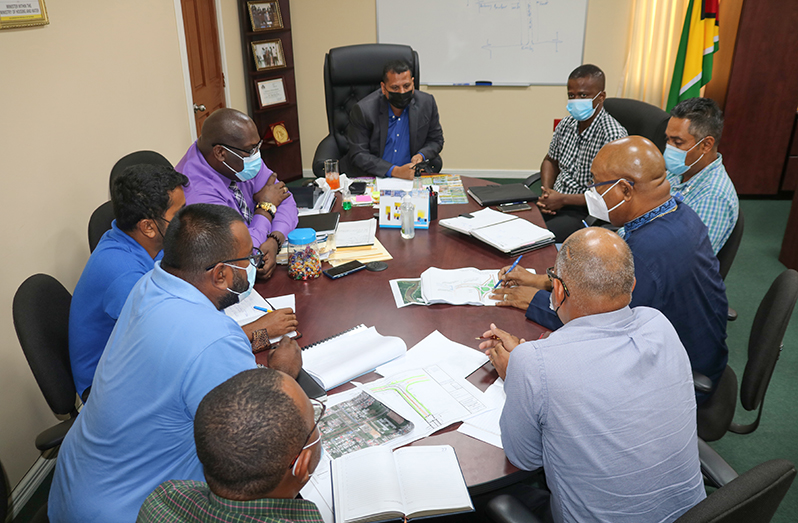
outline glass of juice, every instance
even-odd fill
[[[327,159],[324,163],[325,173],[325,177],[328,184],[332,190],[336,190],[340,187],[339,172],[339,161],[335,159]]]

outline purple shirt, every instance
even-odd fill
[[[190,182],[184,190],[187,204],[207,203],[227,206],[240,212],[232,192],[229,190],[230,179],[222,175],[209,165],[194,142],[174,169],[187,176]],[[261,169],[254,179],[247,181],[238,181],[237,184],[253,214],[251,222],[248,226],[254,246],[260,246],[272,231],[280,232],[285,236],[295,228],[298,222],[298,211],[293,196],[289,195],[278,207],[275,216],[272,221],[260,214],[254,213],[255,204],[253,195],[263,188],[272,172],[263,162]]]

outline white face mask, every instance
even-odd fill
[[[590,215],[598,219],[606,222],[610,222],[609,213],[617,208],[626,201],[622,200],[612,208],[608,210],[604,197],[610,190],[618,184],[621,180],[619,179],[606,190],[602,193],[600,195],[595,187],[591,187],[588,191],[584,193],[588,210]]]

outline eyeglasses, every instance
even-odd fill
[[[314,410],[314,425],[303,443],[303,447],[292,461],[289,466],[290,469],[294,466],[302,451],[319,442],[321,438],[321,433],[319,433],[319,438],[308,444],[310,438],[317,428],[326,411],[326,404],[312,398],[309,398]]]
[[[566,297],[570,296],[569,290],[563,281],[554,271],[554,267],[550,267],[546,269],[546,273],[550,281],[556,279],[562,284]]]
[[[213,146],[217,146],[218,145],[224,147],[228,149],[233,149],[245,153],[249,157],[255,154],[260,148],[263,142],[262,138],[255,147],[250,150],[247,150],[224,144],[220,143],[214,143]]]
[[[219,264],[226,264],[238,261],[249,260],[249,262],[257,268],[260,267],[263,262],[264,253],[258,248],[254,247],[250,256],[233,259],[224,260],[216,263],[206,268],[205,270],[208,271],[212,269]]]
[[[608,181],[595,183],[587,186],[587,190],[588,189],[605,185],[616,183],[622,180],[626,181],[628,183],[632,186],[634,186],[635,182],[633,180],[629,180],[624,178],[620,178],[611,180]]]

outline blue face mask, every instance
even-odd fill
[[[260,150],[256,151],[256,153],[251,156],[245,158],[236,153],[223,145],[222,146],[233,154],[242,159],[244,166],[243,170],[239,172],[232,168],[225,162],[222,163],[234,172],[240,181],[247,181],[253,179],[260,171],[262,163],[261,158]]]
[[[666,149],[663,155],[667,170],[673,174],[677,175],[681,175],[685,173],[703,157],[704,153],[694,162],[688,166],[686,163],[686,154],[701,143],[705,139],[702,139],[687,151],[679,149],[669,144],[666,144]]]
[[[236,265],[228,264],[224,264],[231,267],[239,269],[246,270],[248,283],[248,287],[247,290],[240,292],[227,288],[228,291],[238,295],[239,301],[240,302],[247,298],[252,291],[255,283],[257,271],[256,267],[249,262],[246,268],[241,267]]]
[[[592,100],[582,99],[570,99],[567,104],[567,109],[574,119],[578,121],[584,121],[592,117],[597,109],[593,106],[593,102],[601,93],[600,91]]]

